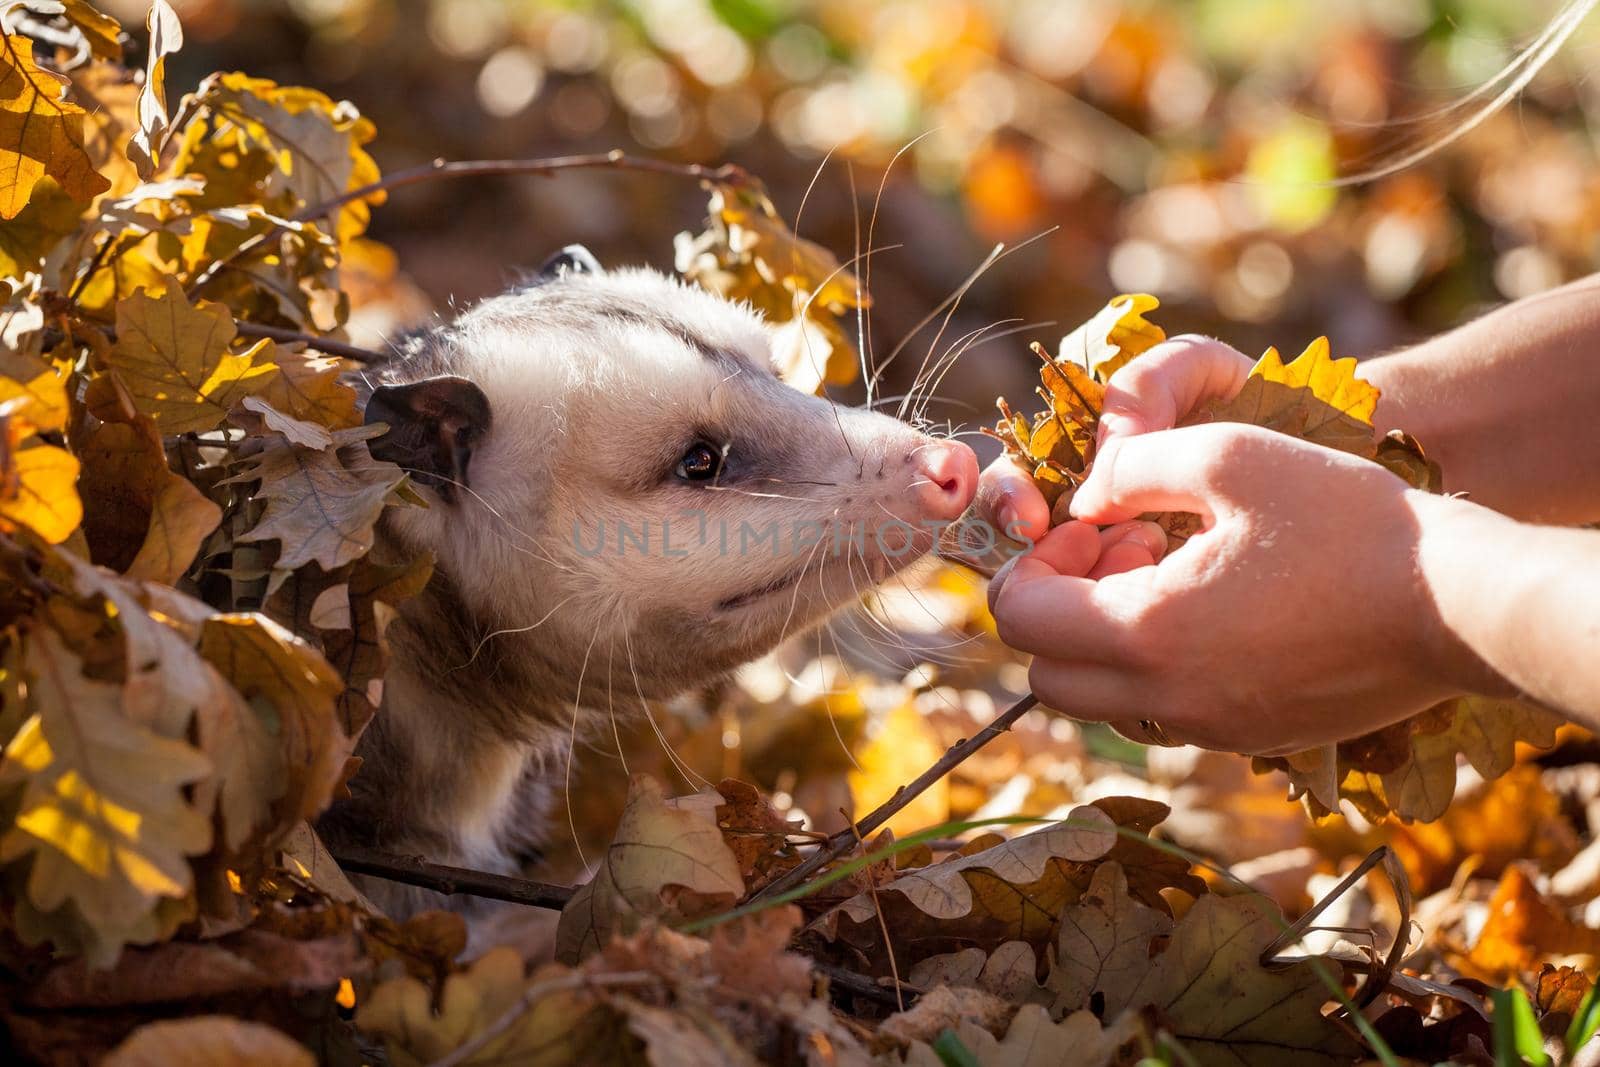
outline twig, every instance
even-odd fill
[[[446,1055],[432,1062],[428,1067],[456,1067],[469,1061],[490,1044],[510,1030],[537,1001],[550,994],[589,986],[608,987],[649,984],[657,978],[648,972],[638,971],[612,974],[588,975],[580,972],[568,974],[529,985],[511,1006],[475,1037],[459,1046]]]
[[[382,363],[391,358],[383,353],[315,335],[282,328],[240,321],[235,323],[238,335],[249,337],[266,338],[287,343],[301,343],[316,350],[366,363]]]
[[[996,737],[1005,732],[1026,713],[1037,705],[1037,698],[1031,693],[1022,698],[971,738],[958,741],[933,765],[910,784],[899,788],[887,801],[858,822],[830,836],[826,844],[805,861],[752,896],[752,901],[786,892],[850,850],[858,840],[874,832],[915,798]]]
[[[368,875],[433,890],[448,895],[462,894],[557,910],[565,906],[575,892],[574,888],[464,868],[432,863],[418,857],[397,855],[358,846],[349,846],[331,850],[335,860],[348,872]]]
[[[558,157],[503,160],[448,161],[439,157],[426,164],[393,173],[377,181],[344,193],[297,213],[293,221],[308,221],[322,217],[334,209],[376,193],[436,179],[499,175],[548,175],[570,169],[603,168],[648,172],[726,184],[739,184],[751,181],[748,173],[736,164],[724,164],[718,167],[679,163],[646,157],[630,156],[618,148],[607,152]]]
[[[813,958],[810,962],[814,972],[828,979],[831,985],[852,995],[871,1000],[903,1011],[907,1003],[913,1003],[925,991],[909,983],[897,982],[894,989],[887,988],[871,977]]]

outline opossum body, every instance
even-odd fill
[[[319,827],[332,843],[360,844],[455,865],[516,874],[546,836],[549,803],[571,747],[620,715],[712,680],[816,622],[928,550],[937,525],[960,516],[977,486],[976,460],[964,445],[931,439],[884,415],[836,405],[785,386],[772,371],[771,328],[752,311],[647,270],[602,271],[576,247],[553,259],[535,282],[472,308],[454,323],[413,339],[396,362],[378,369],[366,419],[389,424],[372,451],[411,470],[431,506],[390,510],[376,551],[393,558],[433,553],[435,576],[388,630],[392,654],[380,710],[360,741],[361,770]],[[397,915],[442,904],[433,893],[367,880],[376,902]]]

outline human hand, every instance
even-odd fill
[[[1099,445],[1117,437],[1172,428],[1206,402],[1230,398],[1240,390],[1254,362],[1220,341],[1188,334],[1161,343],[1117,371],[1108,383],[1100,422]],[[1049,527],[1050,509],[1029,474],[1007,455],[1000,456],[981,475],[976,501],[977,515],[1006,536],[1039,540]]]
[[[1281,754],[1370,732],[1467,690],[1492,686],[1498,681],[1443,625],[1416,562],[1422,539],[1448,523],[1450,501],[1414,491],[1376,464],[1260,428],[1218,423],[1128,436],[1113,432],[1071,505],[1072,514],[1091,524],[1121,523],[1149,511],[1186,511],[1202,516],[1206,528],[1157,564],[1089,578],[1083,568],[1062,567],[1060,556],[1035,549],[998,576],[990,597],[1001,639],[1036,656],[1029,680],[1041,702],[1079,718],[1109,721],[1155,719],[1172,740],[1239,752]],[[1175,392],[1172,410],[1181,412],[1184,395]]]
[[[1098,445],[1105,446],[1111,439],[1174,428],[1207,402],[1230,399],[1241,390],[1255,361],[1220,341],[1197,335],[1184,335],[1165,341],[1119,369],[1108,382],[1100,422]]]

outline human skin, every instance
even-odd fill
[[[1451,498],[1415,491],[1373,463],[1254,427],[1219,422],[1173,429],[1201,405],[1238,392],[1252,361],[1214,340],[1179,337],[1119,370],[1108,387],[1098,459],[1070,509],[1077,520],[1044,534],[1049,512],[1027,475],[1003,459],[985,472],[978,500],[996,522],[1011,521],[1040,545],[997,575],[989,593],[1000,635],[1012,646],[1036,654],[1029,680],[1042,702],[1079,718],[1111,721],[1132,737],[1149,740],[1137,720],[1157,719],[1172,740],[1243,752],[1282,753],[1362,734],[1459,694],[1520,695],[1600,726],[1600,533],[1532,524],[1600,520],[1600,281],[1590,279],[1508,307],[1410,350],[1367,361],[1361,373],[1384,391],[1374,418],[1379,430],[1403,426],[1442,464]],[[1169,556],[1148,533],[1101,543],[1102,555],[1090,557],[1093,527],[1167,509],[1199,513],[1207,528]]]

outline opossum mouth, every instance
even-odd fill
[[[795,585],[805,573],[806,567],[801,567],[759,587],[718,602],[717,609],[723,611],[733,610],[747,605],[757,600]]]

